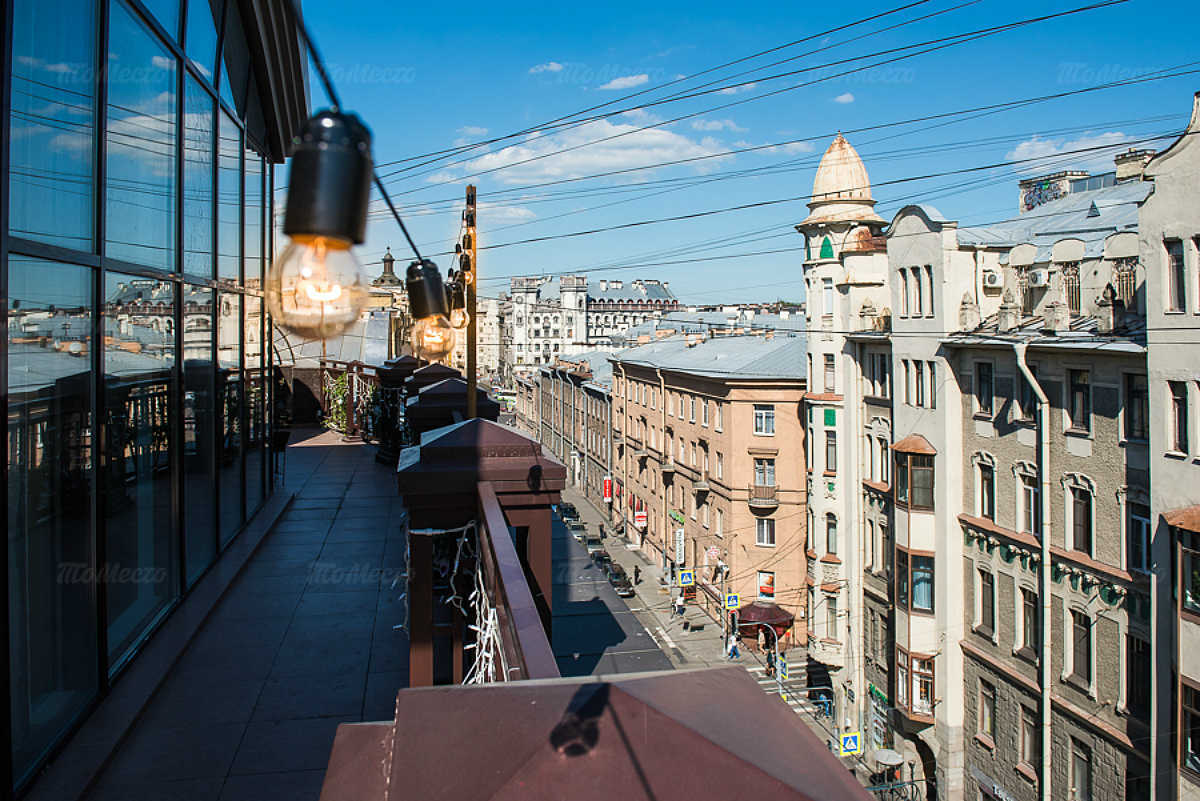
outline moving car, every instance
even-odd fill
[[[618,596],[624,598],[631,597],[635,594],[632,582],[623,567],[613,562],[609,567],[609,573],[608,578],[610,583],[614,588]]]
[[[599,537],[595,535],[588,535],[584,540],[584,544],[590,557],[593,556],[598,552],[604,550],[603,545]]]
[[[559,515],[564,522],[579,521],[579,515],[576,508],[572,503],[564,502],[559,505]]]
[[[577,522],[572,522],[567,524],[567,528],[575,539],[580,542],[583,542],[586,536],[586,527],[583,523]]]

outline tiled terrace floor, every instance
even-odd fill
[[[313,432],[289,449],[287,490],[298,495],[203,626],[93,788],[87,801],[316,801],[336,728],[340,722],[391,719],[396,689],[407,685],[407,639],[392,626],[402,621],[401,585],[391,588],[392,579],[403,567],[402,511],[392,472],[374,461],[375,448],[343,443],[334,434]]]

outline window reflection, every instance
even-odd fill
[[[214,257],[213,252],[213,126],[214,100],[190,75],[185,78],[184,159],[184,272],[208,278],[213,276]]]
[[[173,39],[178,37],[179,26],[181,14],[179,0],[142,0],[143,3],[156,19]]]
[[[242,386],[240,367],[241,351],[240,329],[241,325],[241,296],[223,293],[220,296],[220,312],[218,318],[218,400],[220,404],[221,438],[219,470],[220,514],[221,545],[227,543],[237,532],[242,522],[242,435],[241,420]]]
[[[10,136],[10,179],[10,231],[17,236],[86,251],[93,249],[93,128],[95,123],[94,60],[95,9],[92,3],[74,0],[50,4],[31,0],[19,0],[14,4]]]
[[[247,423],[246,432],[246,504],[247,514],[252,514],[263,500],[263,477],[265,438],[265,408],[266,386],[262,332],[262,314],[263,304],[260,298],[248,295],[244,299],[245,318],[244,337]]]
[[[214,20],[220,20],[220,0],[210,3],[203,0],[192,0],[188,5],[186,53],[210,84],[213,80],[217,45],[217,35]]]
[[[218,278],[224,282],[235,284],[240,283],[241,251],[241,190],[242,182],[240,168],[241,142],[241,132],[228,114],[220,113],[218,149],[219,168],[218,181]]]
[[[174,184],[176,151],[175,138],[175,60],[122,3],[112,3],[108,63],[107,192],[106,208],[107,252],[110,257],[167,270],[175,269],[175,201]]]
[[[217,429],[214,362],[214,291],[185,285],[183,314],[184,362],[183,375],[184,479],[186,566],[188,582],[193,582],[214,560],[217,548],[217,522],[215,480]]]
[[[244,211],[245,217],[244,258],[244,282],[246,287],[252,289],[261,289],[264,269],[263,256],[263,161],[252,149],[246,147],[244,160],[245,182]]]
[[[82,267],[41,261],[13,255],[9,263],[8,356],[8,518],[9,602],[13,765],[16,776],[21,776],[84,708],[97,690],[95,609],[92,600],[92,501],[94,477],[92,458],[91,271]]]
[[[108,573],[107,592],[110,666],[118,663],[136,644],[175,596],[178,567],[172,511],[171,452],[171,409],[175,389],[173,371],[175,363],[174,290],[173,283],[113,273],[105,277],[104,317],[106,394],[102,458],[107,522],[106,556]]]

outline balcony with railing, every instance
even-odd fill
[[[774,485],[751,484],[748,489],[748,503],[751,509],[762,511],[767,511],[775,509],[779,503],[777,495],[777,487]]]

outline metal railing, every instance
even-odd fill
[[[347,362],[322,358],[320,362],[321,376],[321,405],[325,425],[349,437],[373,438],[378,436],[379,379],[376,368],[359,361]]]
[[[777,492],[777,487],[774,485],[767,485],[751,484],[748,489],[748,496],[749,504],[754,507],[772,507],[778,505]]]

